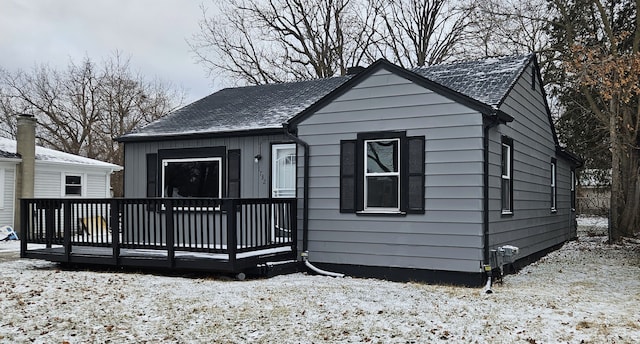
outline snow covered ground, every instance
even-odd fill
[[[632,239],[618,245],[606,245],[601,234],[606,232],[606,220],[581,219],[580,238],[527,267],[515,275],[505,277],[503,283],[495,285],[493,294],[483,294],[480,289],[412,283],[399,283],[368,279],[336,278],[295,274],[255,280],[239,281],[218,277],[173,277],[133,273],[94,271],[64,271],[51,262],[16,259],[17,243],[0,242],[0,342],[69,343],[176,343],[513,343],[640,343],[640,244]]]

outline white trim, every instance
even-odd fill
[[[78,198],[82,198],[86,196],[87,192],[87,173],[66,172],[62,172],[61,175],[61,197]],[[66,193],[66,185],[67,187],[66,178],[67,176],[71,176],[80,177],[80,189],[81,195],[69,194]]]
[[[273,144],[271,152],[271,196],[274,198],[287,198],[296,197],[297,162],[296,149],[297,148],[295,143],[291,144]],[[277,182],[282,172],[277,168],[281,165],[278,162],[278,151],[293,150],[293,163],[294,167],[292,176],[284,176],[289,177],[286,183],[285,187],[277,187]],[[291,183],[293,185],[287,185]]]
[[[557,211],[557,177],[556,172],[557,174],[557,163],[553,161],[551,163],[551,195],[551,211],[553,212]]]
[[[363,148],[364,152],[363,156],[364,162],[364,176],[363,180],[364,198],[363,200],[364,206],[363,212],[373,212],[392,213],[396,213],[400,211],[401,195],[400,193],[401,189],[401,142],[400,138],[387,138],[385,139],[377,139],[363,140],[364,147]],[[368,197],[368,183],[367,178],[370,177],[397,177],[397,207],[369,207],[367,203]],[[373,142],[388,142],[393,141],[397,142],[397,156],[394,156],[397,162],[397,171],[387,172],[368,172],[368,143]]]
[[[513,147],[506,143],[501,143],[501,164],[500,166],[502,170],[504,161],[506,163],[506,174],[502,173],[505,171],[501,171],[501,183],[500,187],[501,191],[501,213],[504,215],[513,215],[512,203],[513,204],[512,196],[513,180],[511,173],[512,168],[511,163],[512,151]],[[507,208],[505,208],[504,199],[505,191],[509,194],[509,202],[507,202]],[[507,179],[509,182],[509,189],[504,191],[504,183]],[[504,152],[504,148],[506,148],[506,157]]]

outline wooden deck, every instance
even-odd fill
[[[294,199],[26,199],[21,202],[22,240],[21,257],[66,263],[166,269],[171,270],[191,270],[230,273],[238,273],[272,262],[295,260],[297,253],[296,242],[296,203]]]

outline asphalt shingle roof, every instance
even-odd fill
[[[522,70],[531,59],[531,55],[523,55],[519,56],[512,56],[497,58],[489,58],[481,60],[463,62],[452,64],[445,64],[413,69],[414,72],[440,84],[490,106],[498,107],[503,99],[516,81]]]
[[[173,112],[167,116],[135,131],[124,135],[122,139],[137,139],[146,137],[217,133],[282,128],[283,124],[349,80],[351,76],[345,76],[290,83],[272,84],[223,89]],[[532,55],[524,55],[445,64],[413,69],[412,72],[484,104],[497,108],[531,59]]]
[[[0,149],[0,158],[13,159],[20,159],[20,157],[18,154],[3,150]]]
[[[285,122],[323,97],[351,78],[347,76],[288,83],[272,84],[223,89],[173,112],[167,116],[148,125],[126,136],[180,135],[197,133],[237,131],[276,128],[281,128]]]

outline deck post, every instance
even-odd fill
[[[29,230],[32,229],[32,223],[28,220],[33,217],[31,213],[33,208],[30,204],[26,199],[20,199],[20,206],[21,209],[20,214],[20,222],[18,230],[20,234],[20,257],[25,259],[28,245],[29,235]]]
[[[63,219],[63,234],[65,257],[65,261],[69,262],[72,251],[71,230],[71,204],[69,200],[63,200],[63,210],[64,214]],[[47,232],[49,232],[49,228],[47,228]],[[49,224],[49,220],[47,220],[48,225]]]
[[[174,227],[174,216],[173,211],[174,209],[172,200],[169,198],[164,198],[165,218],[166,237],[167,255],[168,265],[171,269],[175,267],[175,250]]]
[[[289,212],[290,220],[289,218],[290,223],[291,233],[292,248],[296,257],[297,257],[297,236],[298,232],[297,227],[298,222],[297,215],[297,198],[288,203],[290,208]]]
[[[223,199],[224,209],[226,210],[227,220],[227,249],[229,258],[229,262],[231,269],[235,274],[236,271],[237,236],[237,219],[236,215],[237,201],[234,199]]]
[[[109,219],[112,238],[111,237],[112,245],[112,257],[114,265],[119,266],[120,244],[119,240],[120,238],[120,206],[119,202],[115,199],[111,199],[110,202],[110,219]]]
[[[55,222],[55,205],[56,201],[53,200],[44,202],[45,206],[44,212],[45,214],[45,244],[46,248],[51,248],[52,246]]]

